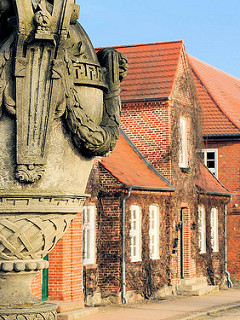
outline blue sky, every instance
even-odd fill
[[[80,17],[79,21],[87,32],[95,47],[156,42],[179,40],[184,40],[186,52],[236,77],[240,78],[240,0],[167,0],[169,1],[158,0],[75,0],[80,6]]]

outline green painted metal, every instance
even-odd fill
[[[42,301],[44,301],[48,300],[48,269],[44,269],[43,271],[42,269]],[[47,254],[43,259],[48,261],[48,256]]]

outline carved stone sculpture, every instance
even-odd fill
[[[120,83],[126,75],[128,64],[125,56],[113,49],[101,49],[97,55],[86,33],[78,22],[79,9],[74,0],[0,0],[0,319],[17,319],[22,316],[26,319],[52,319],[56,318],[55,305],[43,304],[31,294],[30,283],[37,272],[47,267],[47,262],[42,259],[56,244],[61,238],[76,214],[81,211],[86,197],[84,192],[93,161],[93,157],[97,155],[103,156],[111,153],[117,141],[120,118]]]

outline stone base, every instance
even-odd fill
[[[56,313],[57,306],[53,304],[47,303],[42,303],[39,305],[34,306],[29,306],[18,308],[0,308],[0,320],[56,320],[57,318],[57,311]]]

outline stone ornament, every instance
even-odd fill
[[[19,19],[18,32],[14,31],[5,39],[0,49],[0,116],[3,111],[11,115],[17,114],[16,151],[16,159],[17,163],[16,178],[22,183],[34,183],[42,177],[47,159],[49,139],[55,119],[62,118],[66,123],[74,143],[82,155],[89,157],[98,155],[102,156],[110,154],[116,143],[119,134],[118,130],[120,122],[120,83],[125,77],[128,66],[127,57],[113,49],[104,49],[98,52],[98,60],[86,34],[80,25],[75,22],[79,8],[74,4],[74,0],[49,1],[41,0],[20,0],[16,2],[12,0],[2,7],[2,14],[9,16],[7,21],[16,19],[15,5]],[[104,90],[102,117],[100,122],[89,114],[77,90],[84,85]],[[89,45],[86,49],[85,41]],[[6,34],[11,33],[7,29]]]
[[[52,304],[44,304],[31,293],[31,281],[39,271],[48,267],[48,262],[43,259],[60,240],[77,213],[82,211],[83,205],[87,196],[84,192],[95,156],[104,156],[111,153],[118,139],[121,107],[120,96],[120,83],[125,78],[128,65],[127,58],[112,48],[103,49],[96,53],[85,31],[77,21],[80,9],[73,0],[0,0],[0,179],[0,319],[16,320],[56,319],[56,306]]]

